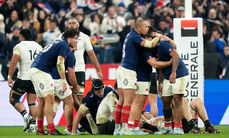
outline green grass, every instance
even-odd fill
[[[147,135],[143,137],[146,138],[172,138],[176,137],[185,138],[197,137],[199,138],[199,137],[203,138],[207,137],[211,137],[211,138],[215,137],[219,138],[218,137],[228,138],[229,136],[229,125],[219,125],[221,126],[216,126],[214,127],[221,130],[221,133],[219,134],[194,134],[176,135],[164,135],[160,136],[156,135]],[[55,136],[38,136],[34,133],[28,133],[22,132],[23,127],[0,127],[0,137],[3,138],[9,137],[26,138],[24,137],[31,138],[29,137],[35,138],[37,137],[42,138],[47,137],[51,138],[52,137],[57,137]],[[134,138],[141,138],[144,136],[117,136],[99,135],[93,135],[86,134],[88,135],[72,136],[61,136],[64,137],[69,137],[86,138],[92,137],[103,138],[115,138],[119,137]],[[62,132],[64,132],[63,131],[65,127],[63,126],[59,126],[56,128]]]

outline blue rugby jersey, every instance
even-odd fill
[[[68,51],[71,51],[68,44],[66,39],[64,40],[56,40],[54,43],[50,44],[43,48],[43,49],[36,58],[32,64],[31,67],[34,67],[38,69],[47,73],[51,74],[53,68],[56,67],[57,62],[57,58],[58,56],[62,56],[62,57],[66,58]]]

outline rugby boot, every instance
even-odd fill
[[[118,129],[115,129],[113,135],[120,135],[120,131],[122,130]]]
[[[37,135],[47,135],[48,134],[48,130],[38,131],[37,129],[36,134]]]
[[[27,129],[29,129],[31,123],[35,121],[34,120],[32,116],[28,115],[25,119],[24,122],[25,120],[25,125],[23,129],[24,133]]]
[[[199,126],[195,126],[188,132],[195,134],[201,134],[205,132],[198,127]]]
[[[131,135],[148,135],[150,133],[146,132],[141,131],[143,130],[138,129],[134,129],[131,131]]]
[[[50,133],[48,131],[48,136],[57,135],[66,135],[64,134],[63,134],[56,129],[55,128],[54,132]]]
[[[175,127],[172,134],[175,135],[180,135],[184,134],[184,133],[183,129]]]
[[[163,128],[157,132],[153,133],[156,135],[162,135],[166,134],[173,133],[173,129],[171,127],[167,128],[165,127]]]
[[[214,128],[213,125],[211,125],[205,128],[205,132],[212,133],[220,133],[220,130]]]

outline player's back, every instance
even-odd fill
[[[31,65],[36,57],[42,49],[42,47],[37,43],[33,41],[23,41],[21,42],[14,47],[14,52],[15,50],[16,54],[18,54],[20,55],[19,64],[19,70],[18,75],[17,77],[23,80],[30,80],[28,73],[29,69],[30,69]]]
[[[108,94],[106,96],[102,101],[100,105],[99,106],[96,117],[97,124],[105,124],[108,120],[109,122],[109,120],[111,116],[111,112],[115,111],[116,105],[118,102],[118,95],[113,91]]]
[[[167,41],[161,41],[159,45],[157,46],[156,51],[156,56],[159,61],[169,61],[171,59],[170,54],[171,50],[175,48]],[[184,63],[181,59],[180,57],[179,59],[179,63],[176,73],[177,73],[176,78],[178,78],[188,75],[188,71]],[[162,70],[162,71],[165,77],[165,79],[169,80],[169,77],[171,73],[172,69],[172,65],[167,67],[163,69]]]
[[[130,33],[126,36],[123,46],[123,50],[122,57],[121,66],[128,69],[133,70],[137,71],[136,70],[139,58],[139,51],[140,45],[143,40],[143,39],[133,28]]]
[[[57,57],[59,56],[66,57],[67,53],[70,49],[66,40],[58,40],[51,44],[50,44],[43,48],[43,50],[42,50],[34,61],[31,67],[33,67],[38,68],[38,69],[47,73],[51,74],[52,69],[55,67],[56,67],[57,61]]]

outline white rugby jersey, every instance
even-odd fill
[[[82,32],[80,32],[79,35],[77,42],[77,49],[74,53],[76,60],[75,68],[75,72],[82,71],[86,72],[85,71],[85,66],[84,55],[85,49],[88,53],[88,51],[93,50],[93,48],[91,44],[91,41],[88,35],[87,35]],[[61,38],[63,34],[63,32],[58,38],[59,39],[63,39]]]
[[[110,92],[102,101],[99,106],[98,110],[97,111],[96,120],[96,124],[104,124],[108,121],[112,119],[113,119],[111,115],[111,112],[115,111],[118,101],[117,96],[112,92]]]
[[[19,71],[17,75],[17,79],[18,78],[22,80],[30,80],[30,78],[28,72],[30,68],[32,63],[36,57],[42,49],[42,48],[39,44],[34,41],[23,41],[21,42],[15,46],[13,50],[13,54],[16,54],[20,56],[19,63]]]

